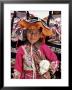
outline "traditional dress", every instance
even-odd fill
[[[58,61],[56,54],[55,56],[55,53],[48,47],[49,46],[43,43],[42,44],[38,42],[39,43],[36,43],[32,45],[29,43],[26,44],[19,47],[17,51],[16,58],[15,67],[14,72],[15,78],[20,79],[42,79],[42,77],[40,73],[39,72],[39,62],[42,60],[49,60],[50,62],[54,62],[55,64],[54,68],[55,67],[56,69],[59,63],[59,59]]]

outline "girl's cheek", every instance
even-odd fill
[[[30,35],[27,35],[27,39],[30,39]]]

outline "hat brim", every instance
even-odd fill
[[[28,22],[25,20],[21,20],[18,22],[18,26],[19,24],[20,28],[29,29],[27,30],[34,29],[34,31],[36,27],[36,30],[40,28],[41,26],[42,28],[42,34],[46,36],[52,36],[53,34],[52,30],[48,27],[43,25],[44,24],[40,21],[37,21],[32,23]]]

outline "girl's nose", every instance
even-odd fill
[[[31,34],[32,35],[34,35],[33,31]]]
[[[31,34],[31,37],[34,38],[36,36],[33,34]]]
[[[33,33],[31,36],[32,39],[35,39],[35,35]]]

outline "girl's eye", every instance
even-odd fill
[[[27,33],[32,33],[29,31],[27,31]]]

